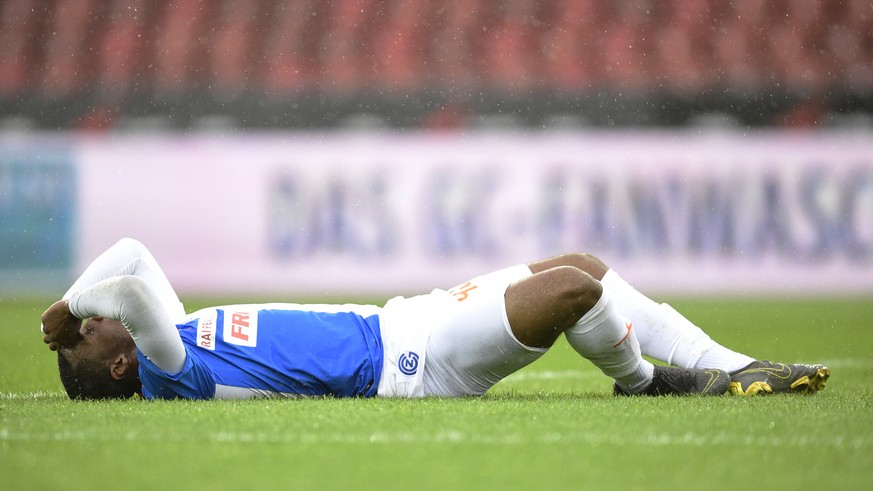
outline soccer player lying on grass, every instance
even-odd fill
[[[69,397],[76,399],[127,398],[138,392],[145,398],[244,398],[264,396],[408,397],[482,395],[498,381],[540,358],[563,333],[572,347],[615,381],[614,392],[619,395],[722,394],[728,392],[745,395],[776,392],[814,392],[823,388],[830,372],[826,367],[762,362],[721,346],[668,305],[658,304],[641,294],[595,257],[585,254],[568,254],[505,269],[478,277],[456,287],[409,298],[395,297],[381,307],[369,305],[314,305],[280,304],[238,305],[209,308],[188,314],[155,259],[140,242],[124,238],[96,259],[66,293],[43,314],[41,330],[50,349],[57,350],[60,376]],[[644,359],[643,354],[676,366],[656,366]]]

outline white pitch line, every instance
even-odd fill
[[[502,381],[502,383],[509,383],[533,380],[558,380],[581,379],[591,380],[604,377],[601,373],[594,369],[586,370],[538,370],[534,368],[522,370],[511,375]],[[873,368],[873,357],[868,358],[842,358],[819,360],[813,361],[825,365],[832,369],[846,369]],[[50,392],[40,391],[31,393],[0,392],[0,400],[33,399],[55,398],[59,396],[65,396],[64,392]]]
[[[853,369],[858,368],[869,368],[873,367],[873,357],[868,358],[845,358],[824,360],[816,363],[820,363],[832,369],[840,369],[849,368]]]
[[[694,447],[717,446],[770,448],[827,447],[837,450],[844,449],[853,451],[871,449],[871,440],[865,437],[842,435],[834,435],[824,438],[802,435],[783,437],[764,435],[746,435],[733,432],[671,434],[654,432],[625,436],[618,434],[567,433],[548,433],[533,437],[515,433],[485,434],[455,430],[443,430],[434,433],[420,432],[382,432],[353,434],[320,432],[290,433],[222,431],[206,435],[202,443],[264,444],[393,444],[457,445],[463,444],[484,445],[516,445],[525,446],[533,444],[564,445],[603,445],[655,447]],[[124,434],[98,434],[76,431],[33,433],[11,431],[0,427],[0,442],[106,442],[111,441],[148,442],[189,442],[198,440],[190,435],[164,435],[132,431]]]
[[[522,370],[507,377],[503,382],[512,382],[532,380],[556,380],[579,379],[593,379],[603,377],[601,373],[595,370],[590,370],[586,371],[580,370],[564,370],[560,371],[540,370]]]
[[[503,382],[516,382],[532,380],[553,380],[586,379],[590,380],[605,377],[600,372],[594,369],[590,370],[545,370],[527,369],[515,373],[507,377]],[[821,361],[815,361],[815,363],[820,363],[832,369],[844,369],[873,368],[873,357],[869,358],[852,358],[828,359]]]
[[[33,400],[49,398],[54,398],[60,396],[66,397],[66,394],[62,392],[51,392],[37,391],[39,392],[26,393],[0,392],[0,400],[11,400],[15,399],[26,400]]]

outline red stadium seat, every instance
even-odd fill
[[[227,1],[221,7],[221,11],[212,27],[208,43],[209,77],[212,86],[219,92],[239,92],[250,86],[254,62],[258,57],[252,55],[261,47],[257,34],[261,17],[257,3],[249,1]]]
[[[26,96],[38,101],[79,92],[93,94],[95,105],[117,103],[133,92],[170,100],[197,93],[207,100],[252,91],[284,95],[311,88],[349,98],[391,93],[464,95],[454,102],[463,105],[474,94],[497,92],[500,96],[527,97],[539,90],[586,94],[609,90],[640,99],[667,91],[685,101],[717,93],[734,94],[773,89],[803,97],[835,90],[850,92],[865,102],[873,88],[873,13],[868,0],[798,0],[725,2],[721,0],[498,0],[143,0],[51,0],[0,0],[0,98],[11,102]]]
[[[50,22],[49,35],[45,43],[45,56],[43,64],[41,82],[42,90],[48,95],[63,95],[85,87],[88,82],[85,77],[90,75],[91,57],[87,56],[91,48],[89,32],[93,32],[94,19],[100,18],[99,5],[93,0],[60,0],[55,4],[52,14],[48,17]]]
[[[160,14],[160,20],[154,24],[155,34],[153,51],[154,75],[153,84],[156,90],[172,93],[188,89],[202,78],[205,70],[208,47],[200,42],[209,31],[207,21],[213,13],[216,2],[209,0],[175,0],[166,4]]]
[[[32,44],[33,40],[39,39],[39,22],[42,12],[36,8],[36,0],[5,1],[0,12],[0,93],[14,93],[27,90],[29,77],[34,70],[35,60],[37,53]]]
[[[317,2],[312,0],[278,1],[271,13],[272,21],[270,28],[263,36],[261,56],[253,61],[254,67],[256,86],[271,92],[286,92],[312,85],[314,81],[312,67],[314,62],[308,39],[312,39],[317,31],[320,18],[313,19],[311,13],[315,11]]]
[[[366,54],[372,61],[369,65],[372,71],[371,76],[376,86],[413,91],[422,86],[427,78],[427,41],[429,34],[429,2],[418,0],[396,2],[384,16],[385,18],[379,29],[373,29],[372,40]]]

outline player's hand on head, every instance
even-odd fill
[[[71,347],[76,344],[81,336],[80,331],[82,320],[76,317],[70,312],[68,303],[65,299],[56,302],[45,311],[41,318],[41,330],[43,334],[43,341],[48,344],[50,349],[54,351],[62,347]]]

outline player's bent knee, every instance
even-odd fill
[[[554,291],[555,295],[562,299],[562,303],[567,304],[574,315],[581,315],[595,305],[602,295],[602,284],[584,270],[571,266],[561,266],[550,270],[545,273],[553,276],[552,280],[557,286]]]
[[[589,253],[572,253],[567,255],[568,263],[577,268],[591,275],[596,278],[602,278],[608,269],[608,266],[595,256]]]
[[[537,273],[510,286],[505,295],[507,317],[511,329],[517,340],[526,346],[546,348],[550,347],[562,332],[571,327],[597,303],[602,294],[602,285],[590,275],[578,268],[567,265],[560,265]]]
[[[606,264],[592,254],[584,253],[569,253],[534,262],[528,264],[532,272],[537,273],[564,266],[575,268],[584,272],[599,280],[605,275],[609,268]]]
[[[598,302],[603,292],[603,288],[597,280],[587,273],[573,266],[563,265],[547,269],[513,284],[506,291],[506,312],[510,327],[518,340],[527,346],[548,348],[562,332],[572,326]]]

